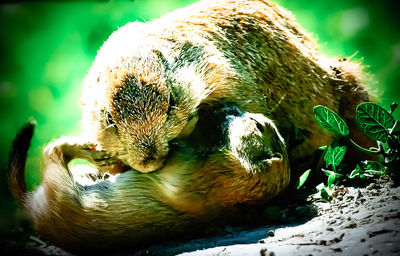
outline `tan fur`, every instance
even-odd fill
[[[315,149],[332,141],[332,136],[315,122],[312,109],[315,105],[322,104],[338,112],[354,127],[353,108],[360,102],[369,100],[359,65],[343,59],[331,59],[319,54],[313,41],[294,20],[289,12],[266,0],[204,0],[148,23],[132,22],[113,33],[100,50],[84,82],[82,99],[84,137],[87,143],[67,137],[47,146],[44,157],[43,184],[33,193],[26,197],[24,205],[40,234],[58,245],[71,250],[87,249],[109,249],[120,244],[136,246],[156,240],[160,240],[187,233],[234,210],[236,204],[255,204],[264,202],[285,188],[289,180],[289,159],[294,160],[310,155]],[[89,189],[79,185],[68,168],[68,162],[74,158],[84,158],[96,164],[100,172],[112,168],[116,173],[123,164],[135,168]],[[211,112],[227,104],[234,104],[243,114],[230,119],[228,142],[218,147],[202,146],[203,141],[216,134],[209,130],[203,131],[201,127],[214,117],[199,112]],[[288,139],[294,126],[307,140],[287,155]],[[177,141],[184,144],[183,148],[176,150],[169,149]],[[196,150],[208,149],[207,158],[201,158]],[[260,131],[256,123],[262,124],[266,131]],[[351,135],[364,140],[357,131]],[[16,186],[14,195],[22,195]],[[14,175],[19,172],[9,171]],[[95,146],[96,151],[89,150]]]
[[[97,159],[105,159],[110,156],[105,152],[91,150],[94,145],[79,138],[64,137],[48,145],[44,151],[44,164],[42,176],[42,183],[34,192],[23,195],[20,201],[34,225],[35,230],[45,239],[72,252],[103,252],[116,251],[130,247],[137,247],[178,236],[198,234],[209,228],[212,222],[218,221],[219,225],[229,219],[237,210],[239,205],[253,205],[263,203],[283,190],[289,184],[289,166],[286,146],[275,126],[269,119],[257,114],[244,113],[243,115],[229,115],[222,121],[222,133],[216,135],[218,139],[227,140],[223,145],[209,147],[203,146],[199,149],[188,141],[181,141],[180,146],[169,158],[165,166],[156,172],[145,174],[132,170],[87,185],[84,181],[85,173],[77,167],[68,168],[68,163],[74,158],[84,158],[98,165]],[[17,170],[10,170],[11,176],[23,177],[23,167]],[[205,135],[200,128],[190,139],[203,139]],[[235,148],[243,148],[247,150],[240,155],[234,154]],[[262,155],[263,159],[251,160],[252,154]],[[20,152],[15,147],[14,155],[18,161]],[[21,187],[14,185],[13,191],[20,191]],[[247,167],[257,164],[257,169]]]
[[[274,121],[285,138],[289,136],[288,132],[294,126],[308,139],[292,152],[292,158],[296,159],[309,155],[318,147],[330,143],[332,139],[331,135],[317,124],[313,116],[313,107],[321,103],[340,113],[351,123],[355,106],[360,102],[369,100],[359,65],[348,60],[327,58],[318,52],[314,42],[295,21],[290,13],[268,0],[205,0],[166,15],[159,19],[148,23],[132,22],[114,32],[100,50],[85,81],[82,98],[83,126],[86,135],[96,141],[107,151],[127,164],[142,172],[153,171],[161,167],[168,151],[168,143],[173,139],[187,134],[181,134],[189,118],[200,108],[207,108],[220,101],[235,102],[243,110],[254,113],[261,113]],[[115,101],[121,91],[127,92],[128,88],[136,93],[131,94],[132,101]],[[140,104],[135,101],[135,97],[140,94],[153,95],[151,103]],[[109,128],[102,111],[109,113],[115,123]],[[109,77],[110,70],[119,74]],[[175,106],[169,106],[172,98]],[[126,105],[121,110],[121,102]]]

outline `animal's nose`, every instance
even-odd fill
[[[144,154],[148,156],[148,160],[154,160],[154,156],[156,153],[157,152],[156,147],[154,140],[149,139],[145,139],[147,140],[144,140],[138,145],[141,150],[142,150]]]

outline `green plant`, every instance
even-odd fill
[[[324,148],[324,160],[327,167],[321,170],[328,176],[327,185],[321,184],[317,186],[319,198],[327,198],[332,194],[333,188],[337,181],[345,178],[352,179],[362,179],[387,174],[398,180],[400,176],[400,172],[398,170],[400,166],[400,122],[395,120],[392,114],[399,105],[394,102],[390,107],[390,111],[385,110],[384,108],[374,103],[366,102],[358,105],[356,109],[355,118],[357,124],[362,132],[377,143],[377,147],[373,147],[368,149],[361,146],[351,139],[349,135],[349,128],[345,121],[336,113],[325,106],[319,105],[314,107],[314,112],[317,122],[324,128],[335,134],[335,139],[330,146]],[[356,166],[354,170],[350,171],[341,165],[347,149],[350,144],[364,153],[380,155],[381,161],[362,161]],[[302,175],[296,188],[300,188],[307,178],[309,173],[306,176]]]

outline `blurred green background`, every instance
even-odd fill
[[[40,184],[40,160],[42,147],[50,141],[63,135],[79,135],[80,131],[79,123],[80,115],[79,102],[81,82],[95,57],[97,50],[112,32],[130,21],[149,21],[177,8],[188,5],[196,0],[137,0],[135,1],[67,1],[28,2],[4,4],[0,4],[0,118],[1,122],[0,135],[1,145],[0,150],[1,192],[0,196],[1,212],[0,230],[12,224],[14,203],[9,194],[6,181],[6,169],[9,146],[17,130],[30,118],[36,119],[38,124],[28,159],[26,176],[29,190]],[[396,1],[382,0],[378,1],[346,0],[327,1],[315,0],[276,0],[280,5],[293,12],[300,24],[318,40],[321,51],[330,56],[349,56],[357,53],[355,59],[359,59],[368,66],[367,71],[374,75],[374,82],[370,85],[382,99],[383,106],[387,106],[394,100],[400,101],[400,27],[399,9]]]

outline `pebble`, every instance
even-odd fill
[[[338,248],[331,248],[332,251],[337,252],[342,252],[342,250],[339,246]]]
[[[260,251],[260,255],[263,256],[265,256],[267,251],[267,248],[262,248]]]
[[[382,187],[380,186],[379,185],[375,183],[373,183],[369,184],[366,188],[368,190],[378,189]]]

